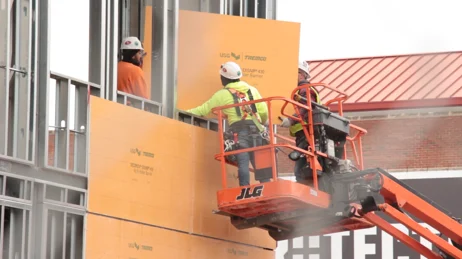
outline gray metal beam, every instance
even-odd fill
[[[106,78],[106,86],[105,98],[112,101],[117,102],[117,73],[118,53],[120,44],[119,35],[119,0],[107,0],[106,31],[106,68],[105,72]]]
[[[38,36],[38,52],[36,53],[38,61],[37,74],[38,81],[37,84],[38,103],[37,108],[38,106],[37,133],[38,131],[37,139],[38,141],[36,155],[36,162],[39,167],[43,167],[47,165],[48,161],[47,161],[48,134],[48,97],[49,93],[48,89],[49,84],[50,64],[50,52],[49,50],[50,34],[49,28],[51,27],[50,20],[50,11],[49,0],[39,0],[38,13],[38,18],[39,30],[37,34]]]
[[[152,6],[152,3],[151,3],[146,0],[141,0],[139,6],[139,40],[140,38],[141,42],[145,42],[145,33],[146,15],[146,6]]]
[[[54,166],[63,169],[68,170],[69,160],[68,152],[69,150],[69,110],[70,80],[56,81],[55,121],[55,127],[56,125],[54,137],[55,138],[54,145]]]
[[[208,1],[210,0],[180,0],[179,3],[179,9],[182,10],[196,11],[207,12],[208,6]]]
[[[72,174],[44,168],[32,167],[32,166],[9,161],[0,159],[0,171],[34,179],[50,182],[77,188],[83,189],[87,189],[87,179],[85,175],[81,174]]]
[[[209,1],[208,6],[209,4],[207,12],[212,13],[220,14],[220,1],[214,0],[206,0],[208,3]],[[201,0],[203,1],[205,0],[203,0]]]
[[[177,46],[178,24],[179,0],[153,0],[153,13],[152,26],[153,30],[152,37],[152,77],[151,95],[153,100],[163,104],[162,115],[171,118],[175,118],[176,112],[177,68]]]
[[[144,22],[140,20],[140,13],[143,2],[142,0],[135,0],[137,1],[132,0],[128,0],[129,8],[129,14],[130,12],[128,24],[129,26],[129,32],[130,36],[136,35],[141,41],[141,24]],[[144,5],[143,8],[144,10]]]
[[[106,17],[106,1],[89,1],[90,6],[89,13],[90,13],[89,17],[90,21],[89,36],[89,82],[94,83],[101,85],[104,94],[105,88],[105,79],[104,75],[105,69],[105,52],[104,52],[106,44],[105,45]]]
[[[30,62],[31,58],[31,30],[32,2],[28,1],[16,2],[16,38],[15,43],[16,47],[15,52],[15,68],[25,72],[23,73],[15,73],[14,98],[14,105],[13,156],[23,160],[29,160],[28,153],[30,133],[29,118],[30,107],[31,71],[30,72],[31,64]]]
[[[11,0],[6,1],[7,9],[0,8],[0,22],[0,35],[3,39],[2,49],[0,51],[0,84],[6,87],[0,87],[0,155],[7,155],[8,135],[9,96],[9,91],[10,71],[9,69],[11,61],[11,41],[10,36],[11,18],[10,12]],[[1,245],[0,248],[1,251]]]
[[[277,0],[266,0],[266,8],[267,10],[266,19],[276,20],[277,18],[276,16],[277,12]]]
[[[36,257],[41,258],[46,258],[46,251],[45,247],[47,236],[46,230],[47,220],[47,213],[43,202],[44,192],[44,185],[39,184],[34,187],[34,205],[33,210],[32,225],[34,226],[31,230],[31,236],[33,236],[31,245],[33,253]]]

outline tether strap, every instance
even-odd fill
[[[237,94],[232,92],[230,89],[227,89],[231,94],[233,97],[234,102],[235,104],[239,103],[239,100]],[[238,106],[235,107],[237,115],[240,117],[242,117],[241,112],[241,108]]]

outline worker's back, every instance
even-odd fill
[[[245,82],[241,81],[237,82],[228,84],[224,89],[220,90],[223,91],[223,95],[228,95],[232,97],[233,92],[238,91],[242,93],[245,93],[247,101],[253,100],[257,100],[262,99],[261,95],[255,87],[251,86]],[[241,120],[242,112],[239,117],[237,110],[234,108],[223,109],[223,113],[227,115],[229,123],[232,124],[237,121]],[[256,108],[259,119],[262,119],[264,124],[267,118],[267,106],[265,102],[255,103],[255,108]],[[235,103],[235,99],[234,101],[233,98],[223,98],[224,102],[221,106],[227,105]],[[251,120],[251,116],[247,116],[249,117],[243,118],[246,120]],[[249,92],[253,96],[249,96]],[[242,107],[238,108],[241,109]]]
[[[140,67],[128,62],[120,61],[118,64],[118,68],[117,89],[120,91],[141,97],[146,99],[150,99],[147,93],[147,85],[145,81],[143,71]]]

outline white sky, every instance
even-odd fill
[[[301,35],[300,58],[306,60],[312,60],[369,56],[373,56],[462,50],[462,35],[461,31],[462,19],[462,0],[384,0],[380,1],[362,0],[278,0],[277,20],[301,22]]]
[[[426,52],[462,50],[462,34],[460,28],[462,24],[462,0],[388,0],[384,1],[358,0],[278,0],[277,13],[277,20],[301,22],[301,32],[300,58],[310,60],[417,53]],[[88,17],[88,0],[51,0],[51,70],[84,80],[88,80],[88,58],[89,20],[83,17]]]

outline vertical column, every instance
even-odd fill
[[[122,0],[124,1],[120,1],[119,8],[120,17],[119,15],[120,23],[120,27],[119,29],[121,33],[119,35],[121,39],[130,36],[130,31],[131,7],[131,3],[130,5],[131,0]]]
[[[69,79],[61,79],[56,81],[56,98],[55,105],[56,109],[55,122],[55,132],[54,137],[55,139],[54,166],[64,170],[68,170],[69,162],[69,156],[68,152],[69,148],[69,109],[69,99],[70,93],[69,89],[71,84]]]
[[[105,94],[105,98],[112,101],[117,101],[117,69],[119,42],[119,0],[107,0],[106,11],[107,12],[106,19],[106,49],[105,53],[106,57],[106,80],[105,82],[107,86]]]
[[[140,22],[140,8],[142,5],[143,0],[139,0],[135,1],[131,0],[129,2],[128,0],[129,8],[129,14],[130,12],[129,18],[130,18],[128,22],[129,27],[129,31],[128,31],[130,36],[137,36],[141,41],[141,24],[144,22]],[[144,9],[144,5],[143,8],[141,9]]]
[[[30,113],[31,73],[31,39],[32,5],[32,1],[20,0],[22,1],[16,1],[15,8],[16,17],[15,22],[15,60],[13,68],[17,71],[14,75],[14,97],[13,101],[14,105],[13,134],[13,157],[14,157],[24,160],[28,160],[29,139],[31,134],[30,121]]]
[[[75,113],[74,128],[78,133],[75,134],[74,141],[74,171],[80,173],[88,173],[89,168],[87,163],[89,154],[89,140],[88,115],[89,111],[87,108],[87,89],[83,87],[76,87],[75,92]]]
[[[276,20],[277,6],[277,0],[266,0],[266,19],[269,19]]]
[[[205,1],[208,2],[208,10],[206,10],[206,12],[220,14],[220,1],[214,0],[209,0]]]
[[[3,223],[4,221],[5,223],[5,207],[2,205],[0,205],[0,209],[1,213],[0,220],[0,254],[3,255],[5,249],[3,245],[4,241],[5,241],[5,237],[4,233],[5,231],[5,227]]]
[[[8,128],[9,88],[10,75],[9,70],[11,56],[10,53],[11,44],[10,33],[10,25],[11,21],[10,12],[11,0],[6,0],[6,6],[0,8],[0,38],[2,38],[2,43],[0,47],[0,85],[4,85],[6,87],[0,87],[0,155],[7,155],[8,132]]]
[[[38,88],[38,66],[39,68],[38,59],[38,41],[39,20],[39,0],[32,0],[31,21],[31,35],[30,40],[32,45],[30,50],[31,56],[30,71],[31,75],[30,79],[31,83],[30,108],[30,115],[31,131],[29,149],[29,158],[35,162],[36,157],[37,137],[37,112],[38,106],[37,102]]]
[[[177,44],[178,24],[179,0],[153,0],[153,13],[152,26],[153,30],[152,37],[152,86],[151,95],[153,100],[162,104],[162,115],[171,118],[175,117],[176,104],[177,74]]]
[[[90,34],[89,39],[90,44],[89,47],[89,82],[97,84],[101,86],[101,90],[104,94],[105,90],[105,65],[106,55],[105,51],[106,43],[106,39],[105,35],[106,29],[106,0],[102,0],[98,1],[90,1],[90,13],[89,17],[90,21],[89,23],[90,27],[89,30]]]
[[[199,7],[199,11],[202,12],[209,12],[210,6],[210,1],[208,0],[200,0]]]
[[[146,12],[146,6],[152,6],[151,0],[141,0],[140,2],[139,0],[138,6],[139,20],[138,18],[139,26],[139,39],[143,42],[144,42],[145,34],[145,30]]]
[[[30,141],[33,129],[33,120],[30,113],[31,103],[31,60],[32,10],[32,1],[21,0],[13,1],[1,1],[4,3],[0,7],[0,25],[0,36],[3,40],[4,44],[2,44],[0,51],[0,85],[5,86],[0,89],[0,155],[4,155],[23,160],[33,160],[29,154],[30,145]]]
[[[38,167],[39,166],[43,167],[47,165],[48,161],[46,161],[48,150],[48,105],[49,85],[50,63],[49,64],[50,55],[48,42],[50,41],[50,34],[49,30],[50,26],[50,11],[49,0],[39,0],[38,9],[38,41],[37,63],[38,63],[37,71],[38,77],[37,89],[38,99],[38,123],[37,127],[38,133],[38,142],[36,155]]]
[[[31,229],[31,235],[34,238],[29,238],[32,240],[31,247],[32,254],[33,254],[38,258],[46,258],[46,251],[45,247],[47,238],[46,226],[47,220],[47,213],[44,207],[44,203],[43,203],[45,195],[45,189],[43,184],[34,184],[33,197],[33,216],[31,220],[33,226]]]

